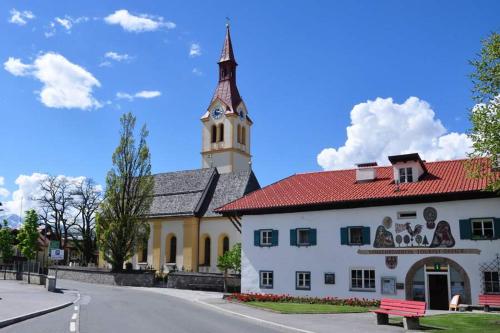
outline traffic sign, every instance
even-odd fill
[[[53,249],[52,251],[51,249],[51,254],[50,256],[52,260],[63,260],[64,258],[64,251],[59,249]]]

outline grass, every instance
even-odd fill
[[[251,301],[253,302],[242,303],[255,307],[262,308],[286,314],[318,314],[341,313],[353,313],[368,312],[371,308],[356,306],[348,306],[325,304],[292,303],[269,302],[265,302]]]
[[[423,326],[426,332],[455,333],[484,332],[500,332],[500,315],[494,314],[452,314],[448,315],[444,315],[428,316],[420,319],[420,325]],[[401,323],[403,319],[399,318],[391,318],[390,323]]]

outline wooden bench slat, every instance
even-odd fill
[[[374,310],[371,312],[375,313],[390,314],[398,316],[409,317],[413,318],[416,317],[421,317],[424,315],[420,313],[413,313],[394,311],[378,310]]]
[[[379,309],[374,310],[371,312],[382,314],[389,314],[407,317],[407,318],[414,317],[419,317],[424,316],[426,308],[426,303],[417,301],[410,301],[395,299],[382,299]]]

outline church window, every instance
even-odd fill
[[[219,124],[218,129],[218,140],[216,141],[220,142],[223,142],[224,140],[224,124],[220,123],[222,124]]]
[[[242,126],[241,137],[241,143],[245,145],[246,143],[246,127],[244,126]]]
[[[224,254],[229,251],[229,239],[227,236],[223,238],[223,247],[222,254]]]
[[[138,262],[142,263],[147,262],[148,250],[148,242],[146,241],[141,244],[140,249],[138,256]]]
[[[237,143],[241,143],[241,125],[238,124],[237,129]]]
[[[212,125],[211,130],[211,142],[213,143],[217,142],[217,127],[214,125]]]
[[[211,244],[210,237],[206,237],[204,241],[204,265],[206,266],[210,266],[210,256]]]
[[[177,240],[175,236],[172,236],[170,240],[170,246],[169,261],[167,262],[171,263],[175,263],[176,261],[177,244]]]

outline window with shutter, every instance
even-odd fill
[[[472,231],[470,219],[461,219],[460,221],[459,219],[460,237],[462,239],[471,239],[472,237]]]
[[[279,235],[278,230],[272,230],[272,246],[278,246]]]
[[[344,227],[345,228],[341,228],[340,231],[341,245],[347,245],[348,243],[348,228]]]
[[[291,229],[290,232],[290,245],[293,246],[297,246],[297,229]]]
[[[260,243],[260,230],[254,230],[254,246],[261,246]]]

